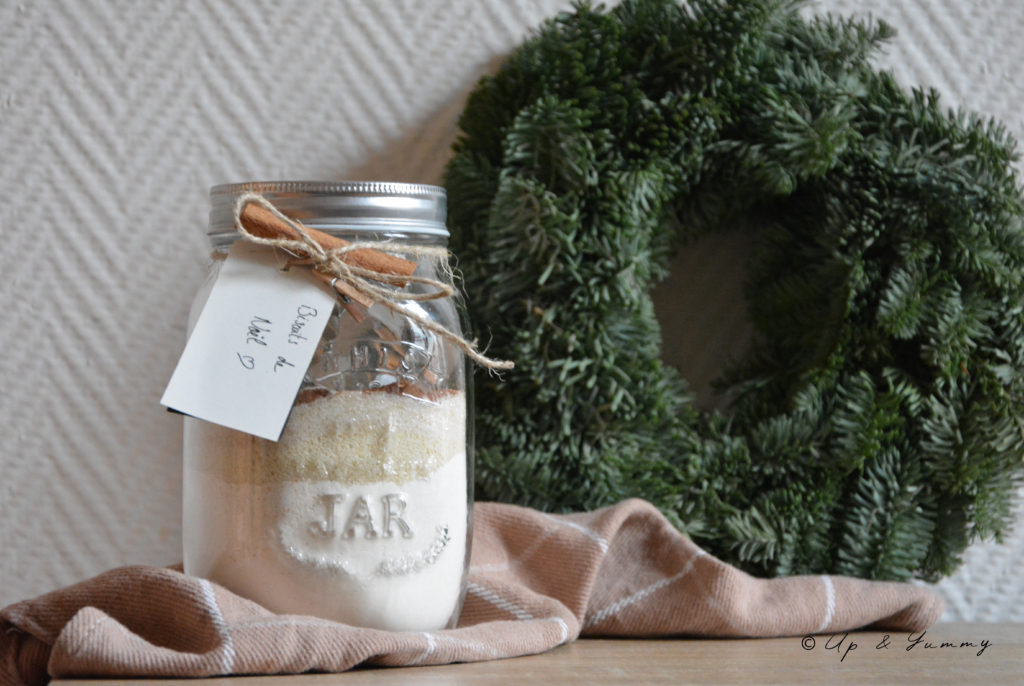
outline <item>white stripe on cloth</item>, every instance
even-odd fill
[[[423,632],[420,634],[426,638],[427,645],[423,652],[413,659],[408,664],[411,666],[417,665],[421,663],[435,651],[437,646],[436,640],[432,634],[428,632]]]
[[[583,627],[589,628],[618,613],[628,607],[641,601],[650,595],[684,577],[692,571],[695,561],[707,553],[700,549],[689,559],[681,571],[671,577],[662,579],[623,598],[619,599],[587,618]]]
[[[603,553],[607,553],[609,545],[607,541],[602,536],[592,529],[568,520],[562,519],[546,513],[541,513],[543,517],[555,523],[575,529],[579,531],[596,543]]]
[[[473,582],[468,582],[466,592],[470,592],[497,607],[511,614],[520,621],[535,620],[534,616],[529,612],[508,600],[501,597],[496,593]],[[569,627],[561,617],[551,616],[540,621],[553,621],[559,626],[560,632],[559,645],[566,642],[569,635]]]
[[[220,669],[223,674],[230,674],[233,670],[235,659],[235,652],[230,633],[215,596],[214,590],[210,582],[204,579],[198,579],[200,586],[204,603],[212,618],[213,625],[221,639],[221,647],[215,652],[220,652]]]
[[[503,598],[496,593],[474,582],[469,582],[467,585],[467,592],[470,592],[500,609],[507,612],[520,620],[529,620],[535,618],[531,614],[511,601]]]
[[[470,572],[474,573],[498,572],[507,571],[514,567],[522,564],[534,554],[541,544],[555,534],[557,530],[553,528],[544,531],[538,536],[519,555],[505,563],[484,565],[476,565],[471,567]],[[553,524],[574,529],[580,532],[597,544],[602,553],[607,553],[609,545],[607,541],[594,530],[576,523],[562,519],[546,513],[538,513]]]
[[[493,659],[499,659],[509,656],[491,645],[480,641],[468,640],[462,638],[443,635],[433,635],[434,639],[441,642],[450,643],[466,647],[480,655],[486,655]]]
[[[834,585],[830,577],[826,575],[821,577],[825,587],[826,599],[826,607],[825,616],[821,625],[814,633],[822,633],[827,629],[833,620],[835,609],[835,590]]]

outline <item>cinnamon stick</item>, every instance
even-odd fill
[[[292,227],[265,208],[254,204],[247,204],[239,215],[244,228],[254,235],[263,238],[277,239],[302,240],[301,235]],[[372,249],[358,249],[340,256],[342,260],[354,266],[384,274],[400,276],[410,276],[416,270],[416,263]],[[314,272],[319,278],[333,287],[340,294],[368,309],[373,301],[354,289],[342,280],[335,280],[333,276],[319,271],[314,266]],[[350,242],[340,238],[312,228],[305,227],[306,231],[325,251],[350,245]],[[361,315],[356,315],[352,308],[346,308],[361,321]]]

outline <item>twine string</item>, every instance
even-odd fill
[[[419,246],[387,241],[355,241],[341,247],[326,249],[310,236],[305,226],[284,214],[263,196],[257,193],[249,192],[240,195],[234,207],[234,224],[237,232],[249,242],[281,249],[292,255],[288,265],[307,266],[332,277],[332,284],[340,280],[373,302],[415,322],[425,329],[454,344],[476,363],[490,370],[506,370],[514,368],[514,362],[489,358],[476,349],[476,341],[470,341],[430,318],[405,306],[403,301],[426,301],[453,297],[457,292],[451,284],[435,278],[389,274],[367,269],[346,261],[343,257],[354,251],[370,249],[394,254],[398,253],[437,259],[445,276],[451,277],[448,249],[432,246]],[[255,235],[245,228],[241,219],[242,211],[251,203],[264,208],[295,231],[301,239],[279,238],[268,238]],[[406,291],[404,285],[419,284],[429,288],[425,292],[415,293]]]

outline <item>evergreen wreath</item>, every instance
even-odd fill
[[[460,257],[473,324],[492,334],[492,352],[518,365],[502,379],[477,379],[477,495],[557,511],[600,507],[630,496],[645,497],[710,552],[758,574],[833,573],[884,579],[935,578],[953,571],[969,541],[998,535],[1010,522],[1012,498],[1024,465],[1024,244],[1022,196],[1012,168],[1015,144],[999,124],[941,108],[935,92],[901,90],[890,73],[875,70],[869,60],[892,31],[882,22],[827,17],[803,18],[792,0],[628,0],[610,11],[583,4],[546,24],[473,92],[460,122],[461,134],[447,172],[453,250]],[[720,379],[730,405],[724,413],[698,413],[679,374],[659,360],[660,335],[648,291],[666,274],[671,253],[690,239],[727,227],[745,231],[754,247],[747,269],[747,300],[756,335],[752,351]]]

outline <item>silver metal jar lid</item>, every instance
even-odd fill
[[[286,215],[312,227],[323,229],[337,228],[347,230],[385,232],[390,230],[448,237],[446,225],[446,190],[441,187],[423,184],[376,182],[271,181],[217,185],[210,189],[210,217],[208,233],[215,242],[218,237],[236,234],[233,219],[234,206],[238,196],[245,192],[259,193]]]

